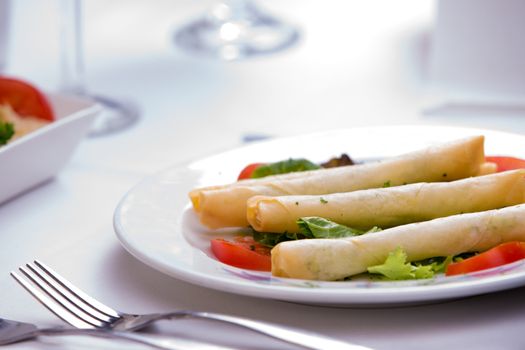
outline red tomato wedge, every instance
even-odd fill
[[[251,178],[252,174],[259,166],[263,165],[263,163],[254,163],[247,165],[240,173],[237,180],[247,179]]]
[[[9,104],[18,115],[23,116],[32,116],[49,121],[53,121],[54,117],[52,109],[46,98],[39,90],[29,83],[17,79],[0,77],[0,104]]]
[[[499,245],[487,251],[480,254],[456,263],[452,263],[447,266],[446,275],[450,276],[468,273],[487,269],[510,263],[518,260],[525,259],[525,242],[507,242]]]
[[[520,169],[525,168],[525,160],[518,158],[506,156],[488,156],[484,158],[488,162],[492,162],[497,164],[497,171],[500,172],[509,170]]]
[[[264,246],[259,243],[254,241],[252,237],[246,236],[248,237],[235,237],[233,242],[221,238],[213,239],[211,242],[211,250],[218,260],[226,264],[237,267],[247,269],[263,271],[271,271],[271,265],[270,248]]]

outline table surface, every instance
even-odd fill
[[[63,324],[34,301],[9,277],[8,272],[35,258],[44,261],[96,297],[117,308],[137,312],[163,311],[182,308],[225,313],[293,326],[378,349],[435,349],[466,347],[481,349],[522,349],[525,345],[522,328],[525,321],[524,288],[431,305],[369,309],[317,307],[234,295],[189,284],[167,276],[139,262],[122,248],[113,232],[112,217],[117,201],[140,179],[169,166],[240,146],[246,136],[284,136],[329,129],[379,125],[451,125],[484,128],[524,133],[523,114],[473,110],[424,113],[425,102],[428,98],[426,74],[431,45],[434,2],[417,0],[351,2],[295,0],[264,2],[266,8],[301,27],[301,39],[296,46],[282,53],[238,62],[224,62],[192,56],[173,46],[171,39],[176,27],[202,12],[210,5],[209,1],[90,0],[85,2],[85,49],[87,82],[90,90],[131,100],[141,109],[141,119],[131,129],[108,136],[84,140],[69,163],[54,180],[0,206],[0,263],[1,317],[52,326]],[[60,81],[60,71],[57,21],[60,1],[19,0],[13,6],[7,73],[28,78],[49,91],[58,88]],[[199,321],[183,320],[174,325],[162,324],[160,330],[183,336],[193,336],[247,349],[284,349],[283,344],[237,328]],[[77,338],[59,339],[43,338],[36,342],[13,345],[7,349],[131,348],[130,344]]]

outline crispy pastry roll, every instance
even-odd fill
[[[249,198],[258,195],[278,196],[283,195],[295,195],[304,194],[313,195],[353,191],[361,189],[378,188],[388,184],[392,186],[421,182],[437,182],[450,181],[478,175],[484,163],[484,136],[474,136],[433,146],[425,149],[387,159],[383,161],[348,166],[272,176],[260,179],[238,181],[233,184],[203,188],[194,190],[189,194],[194,208],[198,214],[202,223],[211,228],[248,225],[246,214],[246,203]]]
[[[247,218],[250,225],[257,231],[282,233],[287,232],[295,233],[300,232],[296,222],[300,217],[318,216],[353,228],[366,229],[376,226],[385,228],[447,216],[464,213],[482,211],[525,203],[525,170],[521,169],[494,174],[441,183],[419,183],[401,186],[322,195],[305,195],[272,197],[266,196],[254,196],[247,201]]]
[[[390,252],[400,246],[406,253],[409,261],[415,261],[433,257],[455,255],[465,252],[484,251],[504,242],[515,241],[525,241],[525,205],[517,205],[500,209],[452,216],[400,226],[377,232],[351,238],[329,239],[310,239],[282,242],[272,249],[272,274],[276,276],[314,280],[336,280],[366,271],[368,267],[383,263]]]

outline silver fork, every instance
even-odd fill
[[[160,349],[169,350],[232,350],[234,349],[198,342],[191,340],[167,338],[154,338],[150,336],[128,332],[113,331],[100,329],[85,329],[63,328],[58,327],[52,328],[39,328],[33,324],[5,319],[0,318],[0,346],[34,339],[39,336],[92,336],[102,338],[125,340],[147,345]]]
[[[279,340],[309,349],[320,350],[329,349],[352,350],[372,350],[369,348],[340,341],[317,334],[308,333],[288,327],[222,314],[196,311],[180,310],[164,313],[144,314],[140,315],[126,313],[115,310],[87,295],[53,270],[37,260],[32,264],[27,264],[18,268],[37,288],[14,272],[11,272],[11,276],[48,309],[64,321],[77,328],[88,329],[101,329],[121,331],[131,331],[140,329],[160,320],[187,318],[193,318],[213,320],[232,324],[261,333]]]

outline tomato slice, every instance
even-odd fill
[[[237,267],[247,269],[263,271],[271,271],[271,265],[270,248],[264,246],[259,243],[254,241],[252,237],[247,236],[245,237],[235,237],[233,242],[221,238],[213,239],[211,242],[211,250],[218,260],[226,264]]]
[[[518,260],[525,259],[525,242],[507,242],[499,245],[487,251],[472,257],[456,263],[452,263],[447,266],[446,275],[449,276],[468,273],[491,268],[510,263]]]
[[[45,96],[36,88],[32,85],[26,82],[17,79],[0,77],[0,104],[9,104],[18,115],[23,116],[31,116],[50,121],[54,120],[53,112],[51,107]]]
[[[525,160],[518,158],[506,156],[488,156],[484,158],[488,162],[492,162],[497,164],[497,171],[500,172],[509,170],[520,169],[525,168]]]
[[[251,178],[252,175],[255,170],[256,169],[260,166],[264,164],[262,163],[252,163],[248,165],[240,172],[240,173],[237,180],[247,179]]]

